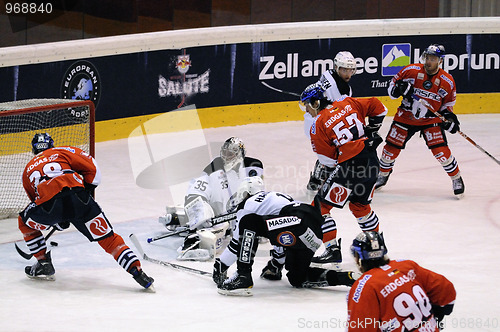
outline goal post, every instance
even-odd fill
[[[95,109],[92,101],[84,100],[52,99],[29,99],[24,100],[0,103],[0,218],[14,217],[26,207],[29,201],[22,184],[22,173],[26,165],[34,156],[32,150],[31,141],[36,133],[49,133],[53,139],[55,146],[72,146],[79,147],[93,156],[95,155],[95,141],[94,137],[95,123]]]

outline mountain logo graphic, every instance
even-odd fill
[[[411,44],[407,43],[400,44],[382,44],[382,76],[393,76],[399,72],[403,67],[410,64],[410,60]]]

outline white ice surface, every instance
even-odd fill
[[[25,277],[24,268],[29,262],[20,257],[14,249],[14,240],[26,251],[14,219],[0,220],[0,331],[343,331],[346,318],[346,296],[348,289],[343,286],[312,290],[291,288],[286,280],[274,282],[259,279],[258,274],[267,261],[268,244],[260,246],[254,267],[254,296],[249,298],[226,297],[218,294],[211,279],[143,261],[144,270],[155,279],[156,294],[147,293],[95,243],[90,243],[73,228],[55,234],[52,239],[60,244],[52,249],[57,280],[53,282],[36,282]],[[380,218],[391,258],[409,258],[449,278],[455,285],[458,294],[454,313],[447,318],[447,331],[500,331],[500,291],[498,284],[500,273],[500,166],[457,134],[448,136],[452,151],[459,163],[466,187],[465,197],[460,201],[453,197],[450,180],[419,137],[414,137],[397,160],[395,169],[386,187],[375,195],[372,206]],[[165,206],[179,200],[184,184],[156,189],[144,189],[136,185],[133,175],[127,139],[96,144],[96,158],[102,170],[103,180],[96,193],[97,200],[112,223],[116,232],[135,250],[128,237],[129,233],[136,233],[150,257],[165,260],[174,260],[174,250],[181,241],[178,237],[147,244],[145,239],[164,232],[156,217],[164,213]],[[302,122],[271,123],[203,130],[207,142],[221,142],[233,135],[243,139],[249,155],[260,159],[264,162],[266,189],[286,192],[299,200],[310,202],[313,197],[304,189],[315,158],[303,133]],[[462,130],[496,158],[500,160],[500,114],[486,115],[461,115]],[[354,264],[349,253],[349,244],[360,230],[349,209],[333,211],[343,243],[344,269],[354,269]],[[201,170],[205,163],[189,157],[185,160],[169,166],[169,171],[192,169],[191,165],[183,165],[187,160]],[[212,263],[174,261],[181,264],[211,272]],[[384,136],[392,119],[387,118],[381,131]],[[176,174],[183,179],[197,174]],[[153,183],[158,174],[152,171]]]

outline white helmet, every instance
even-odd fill
[[[340,51],[342,52],[338,52],[334,59],[335,70],[338,71],[338,68],[356,69],[356,61],[352,54],[350,52],[346,51]]]
[[[259,192],[264,190],[264,182],[260,176],[253,176],[244,178],[238,187],[235,199],[232,205],[236,206],[239,204],[249,196],[255,195]]]
[[[225,171],[228,171],[234,167],[239,163],[243,162],[245,155],[245,148],[242,140],[236,137],[231,137],[225,141],[221,148],[220,152],[220,156],[223,162]]]

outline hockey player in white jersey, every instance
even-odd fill
[[[318,208],[313,206],[296,201],[288,195],[278,192],[264,192],[264,185],[261,177],[248,177],[241,183],[236,195],[237,211],[237,221],[231,242],[214,264],[213,279],[217,285],[219,293],[223,295],[248,296],[252,295],[250,289],[254,286],[251,274],[254,257],[259,243],[257,236],[268,238],[273,247],[271,259],[261,273],[261,278],[271,280],[281,280],[283,266],[288,271],[287,278],[292,286],[300,288],[323,287],[341,285],[351,286],[354,282],[357,275],[351,271],[343,272],[310,267],[311,260],[315,252],[322,243],[322,235],[321,226],[323,218]],[[226,279],[228,267],[237,262],[237,271],[232,277]]]
[[[356,60],[350,52],[346,51],[342,51],[337,53],[334,59],[334,68],[328,70],[323,73],[318,81],[308,86],[304,91],[308,90],[315,86],[321,86],[324,91],[324,97],[331,101],[339,100],[343,96],[352,96],[352,90],[349,84],[351,77],[355,74],[356,68]],[[314,169],[310,176],[307,188],[309,190],[317,191],[327,177],[325,167],[317,160]],[[309,139],[310,135],[310,129],[315,119],[306,110],[307,105],[301,105],[301,107],[304,112],[304,131],[307,138]]]
[[[189,233],[186,237],[183,244],[178,250],[178,260],[207,260],[213,258],[214,253],[208,252],[211,250],[210,245],[204,245],[204,235],[216,234],[215,251],[220,252],[224,249],[226,233],[230,231],[229,222],[223,222],[219,224],[213,225],[210,219],[228,213],[228,207],[232,207],[231,200],[234,196],[241,181],[248,176],[256,176],[263,177],[263,165],[260,160],[246,156],[246,151],[242,140],[236,137],[230,137],[223,144],[220,151],[220,156],[215,158],[211,163],[207,165],[200,176],[191,180],[185,198],[183,211],[178,211],[174,208],[167,208],[167,213],[165,217],[160,217],[159,221],[172,230],[177,226],[185,226],[189,227]],[[199,231],[207,229],[210,233]]]

